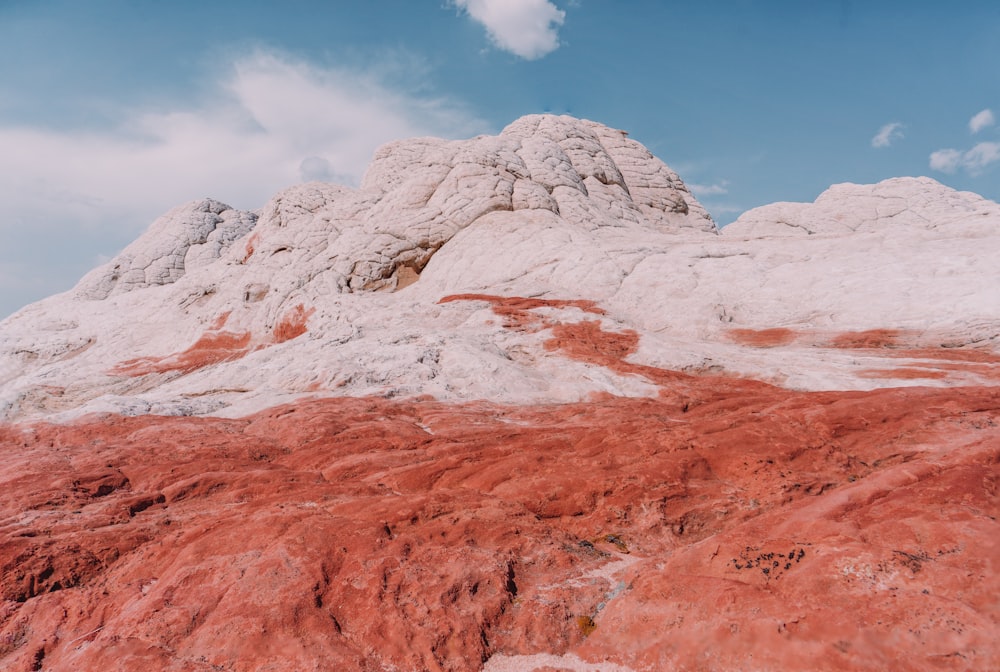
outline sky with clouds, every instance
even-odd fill
[[[627,130],[679,173],[721,225],[747,209],[778,200],[812,200],[830,184],[848,181],[864,183],[901,175],[929,175],[949,185],[1000,201],[1000,6],[995,0],[947,3],[918,0],[630,0],[287,0],[197,0],[0,0],[0,318],[29,302],[71,287],[83,273],[117,253],[163,211],[207,195],[244,209],[260,208],[278,189],[313,178],[355,185],[378,144],[419,134],[458,138],[497,132],[520,115],[542,112],[569,114]]]

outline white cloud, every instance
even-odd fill
[[[708,185],[690,183],[686,183],[686,185],[691,192],[699,198],[707,196],[727,194],[728,192],[728,181],[725,180],[719,183]]]
[[[962,152],[954,149],[944,149],[933,152],[930,156],[929,164],[931,169],[947,173],[954,173],[962,163]]]
[[[334,181],[334,175],[329,161],[323,157],[311,156],[306,158],[300,163],[299,170],[300,179],[304,182],[313,181]]]
[[[996,142],[983,142],[976,145],[963,156],[963,164],[970,173],[974,175],[981,173],[985,167],[993,163],[1000,161],[1000,143]]]
[[[113,254],[171,206],[209,195],[239,208],[260,208],[277,190],[310,178],[357,184],[376,147],[387,141],[415,136],[465,137],[492,130],[456,102],[414,94],[419,82],[407,91],[387,84],[389,78],[402,79],[414,70],[398,63],[381,64],[364,71],[314,65],[274,52],[260,51],[236,60],[217,83],[214,98],[169,109],[120,110],[121,123],[109,130],[80,132],[0,124],[0,241],[0,268],[19,258],[27,247],[39,250],[39,262],[49,267],[34,269],[60,278],[62,289],[72,285],[79,274],[80,259],[92,260],[97,254]],[[13,306],[39,297],[16,298],[13,283],[0,277],[0,317]],[[58,253],[78,255],[71,259],[40,253],[53,247],[45,239],[77,242]]]
[[[219,87],[220,95],[199,105],[169,110],[148,110],[131,114],[117,127],[104,132],[68,132],[21,126],[0,126],[0,218],[0,230],[14,218],[41,214],[55,220],[106,216],[110,210],[155,215],[181,202],[209,195],[243,208],[258,208],[277,190],[305,179],[330,178],[350,184],[358,183],[376,147],[390,140],[423,135],[462,137],[489,130],[455,102],[425,98],[391,89],[369,73],[316,66],[271,52],[261,52],[239,59]]]
[[[537,59],[557,49],[559,45],[557,30],[564,23],[565,13],[547,0],[454,0],[457,7],[467,12],[470,17],[485,27],[491,39],[497,47],[528,60]]]
[[[944,149],[933,152],[929,158],[929,164],[932,169],[947,173],[954,173],[961,169],[972,176],[977,176],[983,173],[987,167],[1000,161],[1000,142],[980,142],[968,150]],[[972,117],[969,122],[970,133],[974,134],[994,124],[995,120],[992,110],[984,109]]]
[[[975,134],[987,127],[992,125],[995,123],[995,119],[992,110],[988,109],[984,109],[972,117],[969,122],[969,127],[972,134]]]
[[[702,205],[715,217],[734,214],[741,214],[746,211],[746,208],[737,205],[727,204],[714,204],[707,205],[703,203]]]
[[[871,140],[871,146],[877,148],[889,147],[894,140],[904,138],[902,131],[903,125],[898,122],[892,122],[882,126],[878,132]]]
[[[1000,161],[1000,142],[983,142],[964,152],[953,149],[944,149],[931,153],[929,162],[932,169],[947,173],[953,173],[961,168],[971,175],[975,176],[981,174],[987,166]]]

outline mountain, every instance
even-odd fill
[[[332,670],[989,669],[999,667],[1000,516],[1000,205],[924,178],[896,178],[873,185],[836,184],[814,201],[759,207],[719,230],[676,173],[624,132],[569,117],[538,115],[518,119],[499,134],[455,142],[421,137],[381,147],[357,189],[316,182],[291,187],[252,213],[207,198],[179,206],[155,221],[146,233],[68,292],[26,307],[0,324],[0,577],[0,659],[5,669]]]

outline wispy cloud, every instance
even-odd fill
[[[738,205],[728,204],[721,204],[715,203],[707,204],[703,203],[702,205],[716,218],[726,215],[741,214],[746,211],[746,208]]]
[[[995,118],[991,109],[984,109],[972,117],[969,122],[970,133],[975,134],[995,123]]]
[[[963,153],[954,149],[942,149],[934,152],[930,155],[929,164],[931,169],[947,173],[954,173],[961,166]]]
[[[996,142],[984,142],[976,145],[963,156],[963,164],[970,173],[975,175],[981,173],[986,166],[1000,161],[1000,143]]]
[[[871,146],[877,148],[889,147],[893,141],[904,137],[902,130],[903,124],[896,122],[892,122],[882,126],[878,132],[871,140]]]
[[[118,123],[107,131],[69,131],[21,125],[0,124],[0,239],[8,243],[0,253],[0,267],[15,257],[14,238],[41,250],[41,242],[27,239],[27,235],[79,241],[80,257],[115,252],[171,206],[209,195],[241,208],[258,208],[280,189],[312,178],[357,184],[375,149],[384,142],[414,136],[464,137],[491,130],[460,103],[416,93],[419,83],[405,89],[389,81],[421,78],[423,67],[398,56],[366,70],[319,66],[272,51],[258,51],[235,60],[220,77],[213,98],[168,109],[118,110]],[[51,274],[74,273],[60,281],[69,287],[81,270],[54,256],[46,259]],[[0,274],[0,318],[5,300],[24,288],[14,286],[8,273]]]
[[[1000,161],[1000,142],[983,142],[966,151],[961,151],[953,149],[945,149],[936,151],[931,154],[929,164],[932,169],[947,173],[954,173],[961,168],[971,175],[975,176],[983,173],[987,166]]]
[[[559,47],[558,30],[565,20],[565,13],[548,0],[454,0],[456,6],[467,13],[471,18],[485,27],[490,38],[497,47],[528,60],[538,59],[550,53]]]
[[[962,170],[972,176],[977,176],[985,172],[989,166],[1000,161],[1000,142],[992,142],[988,141],[979,143],[967,150],[962,150],[951,148],[938,150],[932,153],[929,158],[929,164],[932,169],[950,174]],[[994,124],[995,120],[993,113],[990,109],[984,109],[970,118],[968,125],[971,133],[975,134]]]
[[[689,190],[696,196],[700,198],[705,196],[722,195],[728,193],[728,181],[724,180],[718,183],[707,185],[691,183],[685,183]]]
[[[0,231],[11,214],[43,213],[56,222],[112,207],[155,215],[178,202],[209,195],[249,208],[261,206],[277,189],[312,178],[323,178],[356,185],[377,146],[390,140],[430,134],[448,137],[462,137],[489,129],[456,101],[428,98],[392,88],[370,72],[321,67],[274,52],[259,51],[237,60],[218,85],[219,97],[194,105],[168,110],[122,111],[120,124],[107,131],[70,132],[21,126],[0,126],[0,216]]]

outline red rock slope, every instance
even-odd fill
[[[512,326],[550,329],[549,349],[658,383],[658,398],[601,397],[582,403],[527,406],[367,398],[319,399],[271,409],[243,419],[91,416],[70,424],[18,424],[0,428],[0,667],[6,670],[673,670],[987,670],[1000,668],[1000,431],[1000,387],[880,389],[868,392],[797,392],[737,378],[689,375],[625,363],[635,339],[584,321],[575,327],[541,324],[534,301],[493,301]]]

